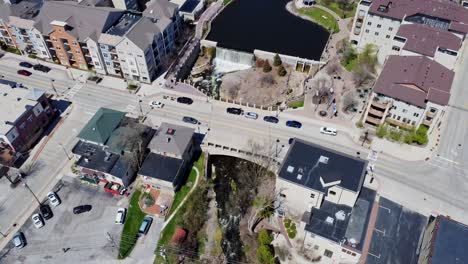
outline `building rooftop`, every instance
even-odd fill
[[[35,19],[35,27],[44,34],[50,34],[53,30],[52,21],[60,21],[66,23],[66,31],[81,41],[85,41],[88,37],[96,40],[99,38],[100,34],[104,32],[117,22],[124,13],[126,11],[107,7],[96,7],[83,5],[79,5],[77,2],[67,1],[48,1],[44,3],[39,14]]]
[[[140,19],[141,19],[141,16],[136,14],[130,13],[126,13],[119,19],[117,23],[111,26],[105,33],[110,35],[123,36],[124,36],[131,27]]]
[[[369,12],[377,15],[400,20],[404,19],[413,22],[425,24],[434,27],[446,30],[454,28],[465,30],[468,28],[458,26],[460,25],[468,25],[468,9],[463,8],[461,5],[445,0],[373,0],[371,4]],[[464,31],[463,33],[468,33],[468,31]]]
[[[381,94],[424,108],[427,101],[440,105],[447,105],[450,97],[450,91],[454,76],[454,72],[449,70],[440,64],[424,56],[389,56],[380,75],[373,88],[374,92]]]
[[[154,130],[147,126],[139,123],[137,119],[126,117],[124,117],[119,124],[117,128],[113,130],[106,143],[110,151],[117,154],[121,154],[124,152],[144,151],[146,148],[154,133]]]
[[[159,179],[164,181],[173,182],[178,174],[183,162],[181,159],[174,158],[157,154],[150,153],[146,158],[139,172],[140,175],[152,178]]]
[[[434,229],[433,240],[433,246],[431,250],[429,263],[438,264],[457,264],[468,263],[468,251],[465,249],[468,244],[468,226],[444,216],[438,216],[436,220],[436,225]]]
[[[343,244],[361,251],[363,246],[369,220],[376,194],[375,191],[365,188],[363,188],[354,207],[352,208],[348,206],[336,204],[325,200],[320,208],[321,209],[313,208],[311,213],[306,213],[303,217],[303,221],[306,222],[305,230],[338,243],[343,243]]]
[[[460,48],[462,44],[462,39],[447,31],[444,31],[432,28],[428,26],[416,24],[405,24],[400,26],[396,36],[402,37],[406,39],[403,49],[427,56],[434,57],[436,52],[438,48],[447,49],[457,52]]]
[[[126,113],[106,108],[100,108],[80,132],[78,135],[78,138],[89,141],[99,144],[105,144],[108,140],[114,130],[118,127]]]
[[[31,109],[37,104],[37,100],[46,92],[36,88],[31,89],[21,88],[11,88],[11,86],[3,84],[0,84],[0,104],[2,107],[2,111],[0,111],[0,134],[6,134],[13,126],[17,119],[21,117],[26,111]]]
[[[182,6],[181,6],[179,11],[181,12],[192,13],[199,4],[200,2],[200,0],[188,0],[184,2]]]
[[[144,11],[143,12],[143,16],[157,20],[158,19],[160,19],[164,17],[169,19],[173,17],[176,13],[178,9],[178,5],[173,3],[166,0],[151,0],[146,3],[146,7]]]
[[[43,4],[43,0],[23,0],[16,3],[9,4],[1,2],[0,7],[0,18],[8,22],[9,16],[17,17],[24,19],[33,19],[39,12]]]
[[[283,179],[306,187],[317,191],[324,192],[330,187],[336,185],[357,193],[360,190],[364,180],[367,166],[367,161],[328,149],[312,143],[301,140],[296,138],[292,144],[280,169],[279,173],[279,177]]]
[[[162,154],[166,153],[178,156],[182,156],[185,151],[190,144],[195,130],[193,128],[182,126],[166,123],[162,123],[156,132],[154,136],[150,142],[148,147],[152,152]]]

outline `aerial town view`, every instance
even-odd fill
[[[0,264],[279,264],[468,264],[468,0],[0,0]]]

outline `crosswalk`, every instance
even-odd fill
[[[433,158],[428,161],[428,164],[434,167],[442,168],[446,168],[451,167],[456,175],[460,176],[464,176],[468,177],[468,170],[464,169],[462,165],[458,162],[441,156],[434,156]]]
[[[80,89],[84,86],[84,84],[80,82],[76,82],[74,86],[70,89],[69,89],[65,95],[65,98],[70,99],[72,99],[77,92],[81,90]]]

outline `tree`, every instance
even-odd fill
[[[328,64],[326,68],[326,71],[328,75],[339,74],[341,73],[341,68],[339,64],[336,60],[334,60]]]
[[[371,44],[366,44],[368,45],[365,45],[364,49],[360,55],[359,53],[358,59],[359,65],[366,65],[368,70],[372,73],[375,73],[375,68],[377,64],[378,61],[377,56],[377,49],[375,45]]]
[[[349,42],[344,42],[341,52],[342,54],[342,64],[345,65],[350,64],[353,60],[357,59],[357,53],[356,51]]]
[[[369,71],[369,66],[365,64],[359,64],[357,68],[354,71],[352,76],[354,84],[357,86],[355,87],[360,87],[368,83],[374,79],[374,78],[370,70]]]
[[[260,245],[270,245],[272,243],[273,239],[273,238],[270,233],[266,230],[262,229],[264,230],[260,230],[260,232],[258,234],[258,241]]]
[[[280,65],[278,69],[278,75],[280,76],[284,76],[288,73],[287,72],[283,65]]]
[[[346,112],[357,104],[356,95],[354,91],[349,91],[343,98],[343,111],[345,111]]]
[[[388,132],[387,126],[384,123],[383,125],[379,125],[377,129],[376,135],[378,136],[376,137],[382,138],[386,136]]]
[[[319,77],[311,82],[311,86],[310,88],[312,89],[314,96],[313,94],[314,99],[322,98],[324,96],[328,96],[331,86],[331,81],[327,78],[323,77]]]
[[[268,60],[266,60],[263,65],[263,72],[266,73],[270,72],[272,69],[271,65],[270,65]]]
[[[241,87],[240,88],[240,83],[236,83],[234,84],[233,84],[227,88],[228,96],[232,99],[233,99],[237,98],[239,91]]]
[[[273,65],[276,67],[282,65],[282,61],[279,55],[277,53],[274,57],[273,61]]]
[[[262,264],[273,264],[275,263],[274,256],[271,251],[269,246],[265,245],[260,245],[258,249],[257,250],[257,255],[258,261]]]

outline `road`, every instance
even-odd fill
[[[353,155],[360,151],[362,158],[367,158],[368,150],[355,143],[345,131],[339,131],[337,138],[319,134],[319,128],[322,124],[318,121],[304,118],[297,119],[303,123],[302,129],[289,128],[284,125],[285,121],[290,119],[290,114],[280,113],[280,124],[265,123],[261,118],[269,112],[255,110],[260,116],[258,120],[252,120],[226,113],[225,108],[229,105],[223,102],[195,99],[194,104],[190,106],[179,104],[168,99],[162,99],[163,94],[142,98],[124,91],[88,84],[78,85],[63,72],[54,74],[54,85],[58,94],[69,97],[73,103],[73,111],[41,153],[39,160],[46,166],[27,182],[39,196],[45,196],[49,182],[61,177],[59,172],[68,161],[62,150],[57,144],[61,143],[70,151],[76,141],[76,135],[84,125],[101,106],[129,112],[137,116],[141,111],[148,116],[149,123],[156,126],[163,121],[181,123],[182,116],[193,116],[203,123],[199,126],[194,126],[197,131],[204,133],[209,141],[240,148],[247,148],[250,139],[273,145],[277,138],[287,148],[287,140],[292,137],[298,137],[340,151]],[[467,111],[458,109],[466,106],[467,92],[462,89],[463,84],[468,82],[467,76],[459,76],[454,84],[452,102],[457,107],[451,107],[448,114],[448,121],[438,151],[439,156],[429,161],[404,161],[381,153],[375,165],[375,176],[380,184],[379,190],[380,194],[409,208],[426,215],[437,212],[449,215],[453,218],[462,221],[468,218],[468,195],[466,182],[468,171],[466,164],[468,157],[463,144],[467,137]],[[9,193],[0,197],[2,212],[0,219],[0,231],[9,233],[13,232],[12,223],[20,223],[26,209],[32,207],[33,198],[23,190],[5,190]],[[17,63],[4,63],[0,61],[0,72],[8,79],[22,82],[26,86],[46,89],[53,93],[49,75],[35,73],[29,77],[16,75]],[[161,100],[166,104],[164,108],[151,110],[148,104],[151,100]],[[465,55],[465,60],[460,63],[459,72],[468,72],[468,61]],[[1,239],[0,248],[5,244],[6,239]],[[281,149],[281,155],[285,155],[286,149]]]

